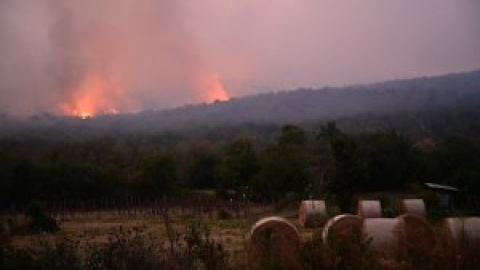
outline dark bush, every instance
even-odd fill
[[[231,213],[227,210],[223,208],[222,208],[218,210],[217,215],[218,219],[223,220],[228,220],[232,219],[232,217]]]
[[[27,206],[25,212],[26,216],[28,220],[28,232],[33,234],[48,232],[55,232],[61,230],[56,220],[51,217],[47,212],[44,206],[40,202],[36,201],[31,201]]]

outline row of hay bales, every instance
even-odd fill
[[[425,217],[426,215],[426,209],[424,201],[421,199],[402,199],[398,204],[397,209],[400,214],[411,214],[420,216]],[[381,204],[379,200],[359,200],[358,204],[357,213],[360,216],[366,218],[380,218],[382,215],[382,209]]]
[[[313,228],[323,226],[327,220],[328,216],[325,201],[321,200],[305,200],[300,203],[299,212],[299,222],[302,227]],[[382,212],[381,204],[379,200],[358,200],[357,216],[358,215],[364,218],[381,218]],[[426,210],[424,202],[422,199],[405,199],[400,201],[398,208],[398,212],[401,214],[410,214],[425,217],[426,215]]]
[[[363,218],[357,215],[351,215],[347,214],[337,216],[329,220],[323,229],[322,238],[325,245],[329,246],[335,241],[349,241],[356,238],[355,234],[360,234],[368,239],[370,250],[385,257],[391,257],[409,253],[421,254],[425,255],[432,251],[439,240],[445,247],[448,251],[458,254],[464,252],[477,252],[480,256],[480,217],[455,217],[445,218],[442,223],[438,239],[433,229],[426,219],[417,215],[407,214],[399,216],[395,218]]]
[[[421,214],[419,205],[408,200],[405,206],[415,213],[409,214],[403,214],[395,218],[365,217],[359,215],[347,214],[339,215],[327,220],[327,216],[324,201],[305,201],[300,204],[299,223],[303,226],[317,226],[325,224],[322,233],[322,239],[325,247],[331,247],[335,245],[363,241],[367,244],[369,252],[379,258],[388,259],[394,259],[403,256],[428,256],[435,248],[438,243],[443,244],[453,254],[459,254],[465,250],[480,253],[480,217],[456,218],[446,218],[443,223],[439,240],[428,222]],[[300,233],[296,226],[289,220],[279,217],[268,217],[260,220],[251,227],[248,246],[249,261],[254,265],[259,263],[262,259],[271,258],[277,263],[289,269],[297,269],[297,262],[296,258],[300,245]],[[371,204],[360,213],[373,213],[375,204]],[[359,203],[359,207],[364,207],[364,203]]]

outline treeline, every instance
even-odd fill
[[[134,139],[122,140],[106,138],[63,142],[35,139],[28,140],[0,139],[0,203],[5,207],[12,204],[25,204],[33,200],[60,202],[64,200],[88,200],[131,197],[154,198],[183,195],[194,189],[215,189],[220,194],[233,189],[247,194],[254,200],[276,200],[290,194],[300,197],[334,195],[347,197],[359,192],[367,191],[406,190],[416,183],[431,182],[451,184],[469,192],[473,196],[480,197],[480,144],[478,140],[465,137],[453,136],[440,141],[430,138],[414,141],[393,131],[381,131],[352,134],[341,131],[334,122],[327,122],[313,130],[294,125],[285,125],[279,128],[271,140],[258,140],[253,136],[239,136],[225,143],[192,139],[174,144],[162,144],[154,140]]]

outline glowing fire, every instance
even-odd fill
[[[87,119],[102,114],[114,114],[118,113],[118,109],[131,111],[138,107],[138,104],[122,95],[122,89],[119,89],[118,84],[115,85],[100,73],[93,73],[87,76],[79,86],[74,89],[68,101],[61,104],[59,108],[61,113],[83,119]],[[196,77],[196,86],[198,95],[206,102],[224,101],[230,98],[229,94],[226,90],[220,78],[220,76],[214,73],[199,72]]]
[[[82,119],[86,119],[99,114],[113,113],[117,113],[114,103],[114,97],[110,96],[112,95],[111,86],[110,87],[100,75],[93,75],[86,78],[80,86],[74,92],[70,102],[62,104],[61,107],[62,112],[68,115],[76,116]]]
[[[223,101],[228,100],[230,97],[228,93],[224,87],[218,74],[212,73],[210,73],[205,75],[203,79],[205,87],[204,96],[205,102]]]

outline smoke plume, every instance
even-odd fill
[[[322,0],[243,0],[86,0],[76,1],[54,0],[0,0],[0,112],[20,116],[43,112],[88,116],[103,113],[129,112],[152,108],[164,108],[199,102],[205,102],[264,91],[288,89],[303,86],[317,86],[359,83],[475,69],[480,67],[480,2],[473,0],[410,0],[394,1],[376,0],[354,1]]]

